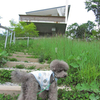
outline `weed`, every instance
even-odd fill
[[[28,61],[23,61],[26,62],[28,63]]]
[[[0,67],[4,67],[3,66],[7,61],[7,56],[8,56],[7,52],[2,50],[1,48],[0,50]]]
[[[20,65],[16,65],[15,69],[16,68],[22,69],[26,67],[25,66],[21,64]]]
[[[15,58],[9,58],[10,61],[17,61],[17,59]]]
[[[31,66],[27,68],[25,69],[35,69],[37,67],[35,66]]]
[[[12,70],[0,70],[0,83],[3,83],[11,81],[11,74]]]
[[[39,62],[41,62],[39,63],[44,62],[44,54],[42,52],[39,58]]]

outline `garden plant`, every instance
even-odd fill
[[[39,58],[40,62],[44,62],[46,59],[49,64],[52,60],[57,59],[66,61],[69,65],[68,77],[66,79],[62,79],[58,80],[58,85],[70,86],[72,90],[73,91],[66,91],[64,88],[63,90],[59,89],[58,91],[58,95],[59,99],[57,100],[100,100],[100,41],[98,40],[94,40],[90,42],[84,41],[86,40],[75,39],[71,40],[66,38],[67,37],[61,37],[57,36],[59,37],[45,38],[43,38],[32,40],[29,41],[29,45],[27,48],[27,41],[25,40],[16,40],[16,43],[14,44],[12,43],[10,47],[8,42],[7,47],[5,50],[3,42],[2,45],[0,42],[0,45],[2,49],[0,54],[0,57],[2,57],[2,62],[4,61],[3,59],[6,59],[6,57],[4,56],[1,56],[1,54],[6,53],[3,55],[7,54],[10,55],[11,53],[18,52],[22,52],[30,54],[33,56],[33,55],[38,58]],[[0,72],[0,82],[5,83],[3,82],[10,81],[10,75],[11,71],[6,72],[5,70],[1,71]],[[7,96],[7,98],[11,98],[10,96]],[[4,95],[0,95],[0,96],[4,97]],[[9,99],[11,100],[15,100],[17,99]],[[17,67],[19,67],[18,65]],[[40,100],[39,98],[38,100]]]

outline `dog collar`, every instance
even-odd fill
[[[53,81],[52,79],[51,84],[55,81],[57,82],[58,79],[56,78],[54,72],[52,72],[53,77]]]

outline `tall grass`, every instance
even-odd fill
[[[92,82],[97,80],[99,83],[100,79],[100,42],[96,40],[89,42],[84,41],[80,40],[72,40],[68,39],[65,37],[54,37],[52,38],[42,38],[31,40],[29,41],[29,45],[27,48],[27,40],[16,40],[16,43],[9,46],[9,42],[7,45],[6,51],[9,53],[14,52],[22,52],[26,53],[26,52],[34,56],[39,58],[40,56],[45,58],[41,58],[43,62],[43,59],[49,60],[47,61],[50,62],[55,59],[63,60],[67,62],[69,64],[70,68],[69,72],[70,74],[70,79],[73,80],[73,78],[76,82],[77,84],[77,80],[78,78],[78,82],[84,82],[90,84]],[[71,76],[72,74],[77,75],[75,76]]]
[[[29,45],[29,47],[27,47],[27,41],[25,40],[16,40],[16,44],[14,46],[14,43],[11,47],[7,46],[7,50],[11,52],[12,51],[22,51],[27,50],[28,53],[36,55],[40,55],[41,53],[45,55],[46,57],[47,55],[51,57],[51,60],[56,59],[60,59],[68,62],[68,59],[70,55],[73,55],[74,57],[78,57],[80,54],[85,53],[85,55],[87,58],[87,62],[90,63],[92,64],[90,65],[97,65],[97,67],[100,63],[100,51],[99,53],[100,47],[100,43],[99,41],[95,41],[89,42],[78,40],[70,40],[64,37],[57,37],[53,38],[41,38],[43,39],[30,40]],[[56,52],[55,50],[56,48]]]

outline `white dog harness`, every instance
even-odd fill
[[[52,73],[54,78],[54,74],[53,71],[35,71],[30,73],[33,74],[38,82],[41,88],[41,90],[45,90],[43,89],[49,90],[49,87],[48,87],[50,84],[50,78]],[[55,79],[57,83],[57,78],[55,78]]]

